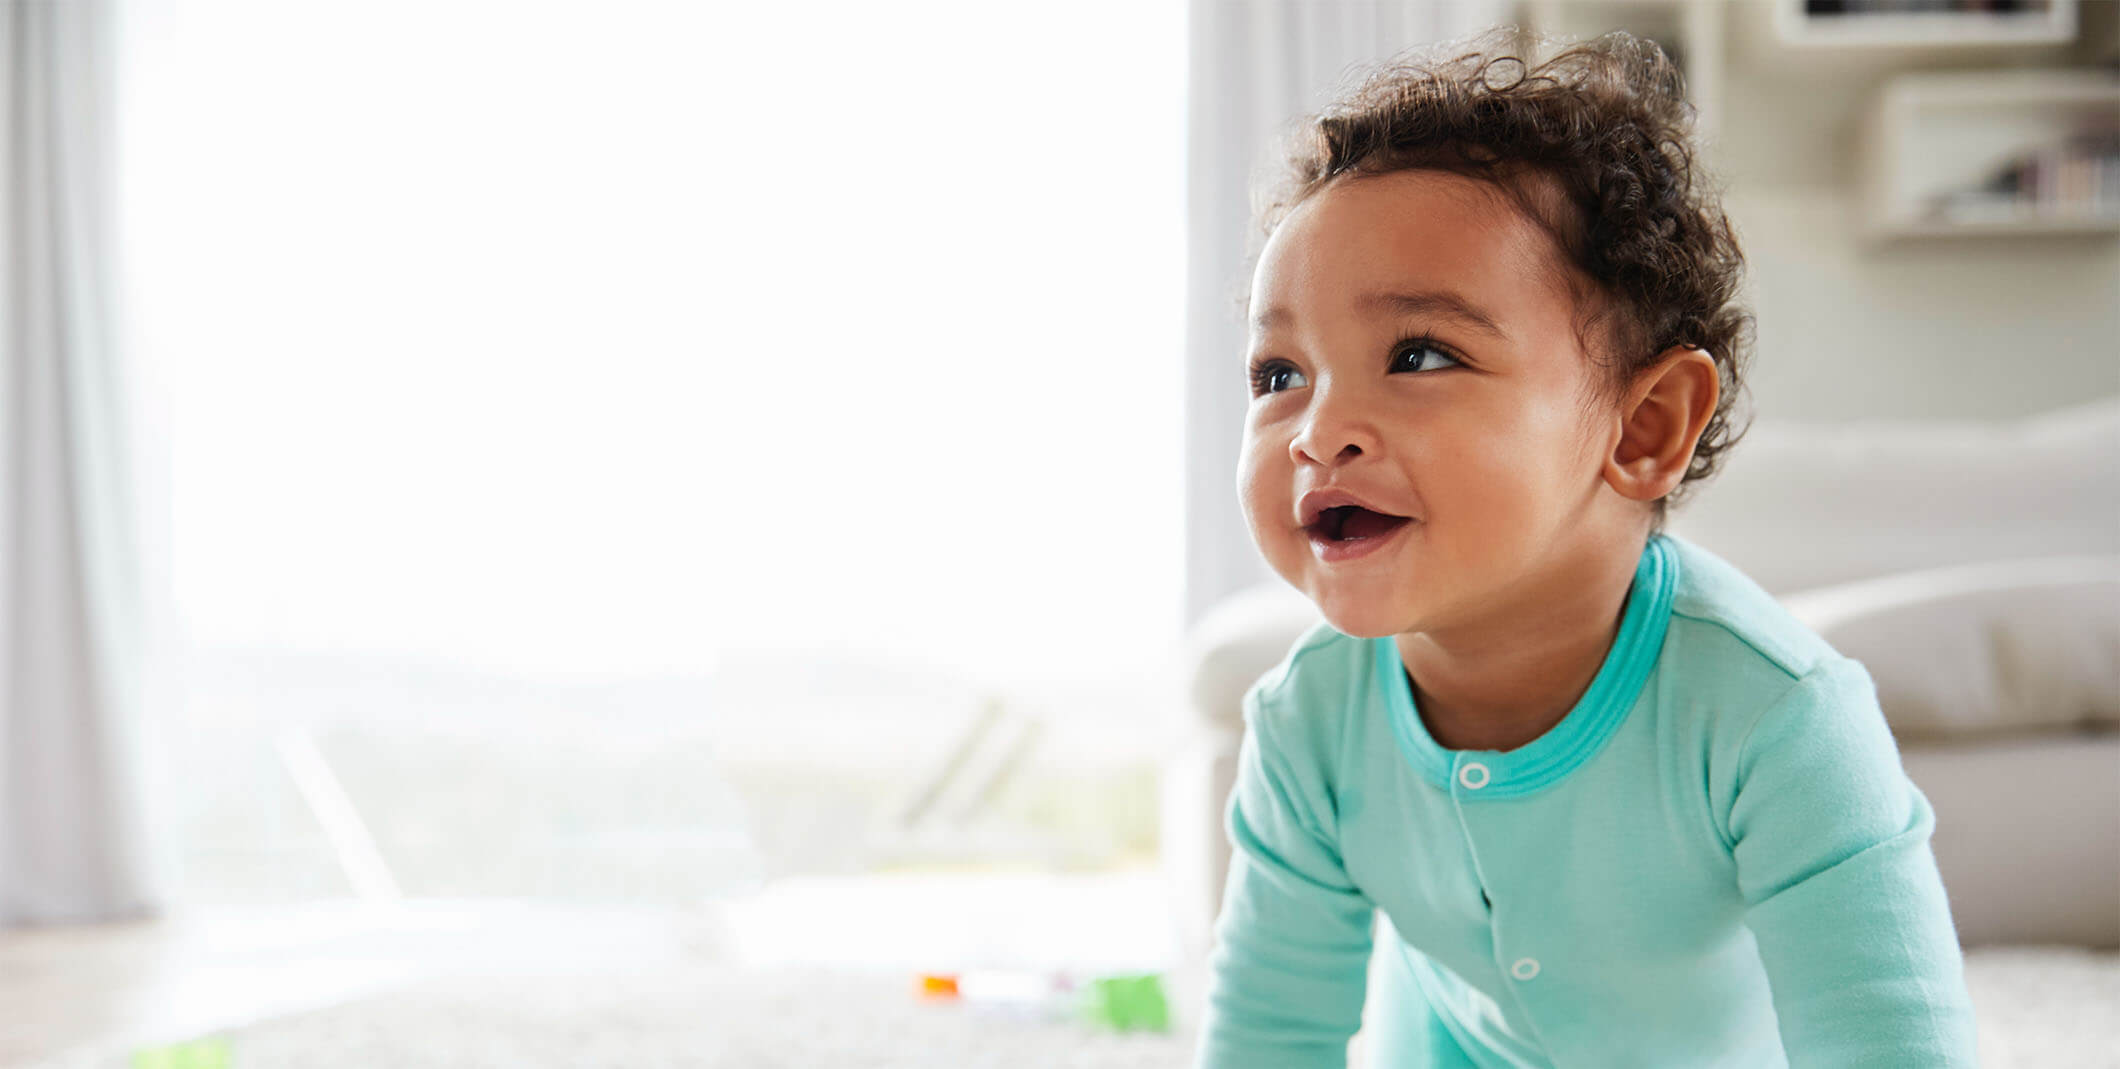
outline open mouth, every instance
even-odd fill
[[[1314,540],[1333,542],[1346,542],[1385,536],[1410,522],[1410,518],[1380,513],[1360,506],[1349,505],[1329,508],[1322,511],[1315,522],[1304,528]]]

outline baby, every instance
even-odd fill
[[[1391,65],[1309,124],[1286,195],[1271,209],[1250,298],[1249,407],[1238,483],[1252,535],[1271,567],[1315,602],[1325,618],[1245,698],[1246,731],[1225,825],[1233,846],[1198,1062],[1210,1067],[1343,1065],[1367,995],[1374,1007],[1364,1044],[1378,1066],[1971,1066],[1975,1031],[1955,933],[1930,847],[1933,810],[1904,774],[1869,678],[1724,560],[1662,531],[1667,506],[1727,451],[1750,317],[1734,300],[1743,261],[1730,226],[1694,162],[1679,75],[1655,46],[1615,33],[1531,67],[1494,49]]]

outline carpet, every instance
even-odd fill
[[[1167,1034],[1109,1034],[1070,1023],[1026,1020],[956,1004],[920,1002],[906,975],[799,967],[741,969],[721,964],[625,974],[456,978],[225,1032],[233,1069],[350,1065],[424,1067],[694,1067],[760,1069],[801,1066],[898,1067],[1180,1067],[1189,1063],[1192,1036],[1184,1027]],[[1981,1061],[1989,1069],[2062,1069],[2120,1064],[2120,955],[2069,948],[1979,948],[1968,953],[1968,979],[1980,1021]],[[39,1069],[115,1069],[132,1064],[124,1051],[83,1052],[45,1064]]]
[[[226,1032],[231,1069],[314,1066],[439,1067],[698,1067],[760,1069],[826,1066],[895,1067],[1166,1067],[1183,1065],[1189,1049],[1184,1033],[1103,1033],[1071,1022],[1031,1020],[957,1004],[921,1002],[908,976],[798,968],[690,967],[650,973],[449,980]],[[42,1069],[115,1069],[132,1064],[123,1051],[80,1052]]]

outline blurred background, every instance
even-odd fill
[[[830,965],[1184,968],[1211,914],[1228,733],[1215,690],[1239,605],[1269,584],[1233,500],[1253,190],[1273,175],[1279,137],[1377,58],[1504,23],[1553,43],[1621,28],[1658,40],[1684,67],[1707,161],[1745,244],[1758,329],[1750,408],[1762,421],[1835,433],[1880,422],[1967,451],[2049,412],[2120,397],[2120,15],[2113,0],[1494,0],[788,4],[11,0],[6,6],[0,322],[7,324],[0,756],[0,920],[18,953],[103,966],[0,976],[0,994],[50,1009],[43,1025],[0,1025],[0,1064],[262,1021],[296,987],[308,1009],[380,990],[314,949],[347,930],[400,932],[410,907],[444,902],[485,953],[518,941],[524,907],[681,916],[754,960]],[[1958,502],[1960,518],[2006,529],[2009,557],[2120,552],[2109,434],[2095,428],[2065,515]],[[303,978],[227,965],[234,934],[308,917],[270,961],[308,960]],[[158,972],[126,956],[189,916],[222,925]],[[1742,564],[1755,525],[1709,519],[1702,539]],[[1885,570],[1787,571],[1777,594]],[[1105,1055],[1168,1064],[1179,1039]],[[392,984],[432,965],[396,943]],[[103,1010],[81,1010],[84,989],[132,991]],[[63,942],[120,923],[119,942]]]

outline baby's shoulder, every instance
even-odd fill
[[[1859,669],[1743,572],[1702,547],[1672,537],[1679,572],[1659,667],[1668,677],[1666,685],[1687,696],[1697,708],[1727,717],[1772,706],[1805,682]]]
[[[1363,701],[1374,677],[1375,641],[1348,636],[1321,622],[1298,636],[1286,656],[1254,684],[1244,699],[1245,720],[1286,742],[1298,742],[1297,736],[1310,736],[1313,743],[1338,735],[1345,716]]]

